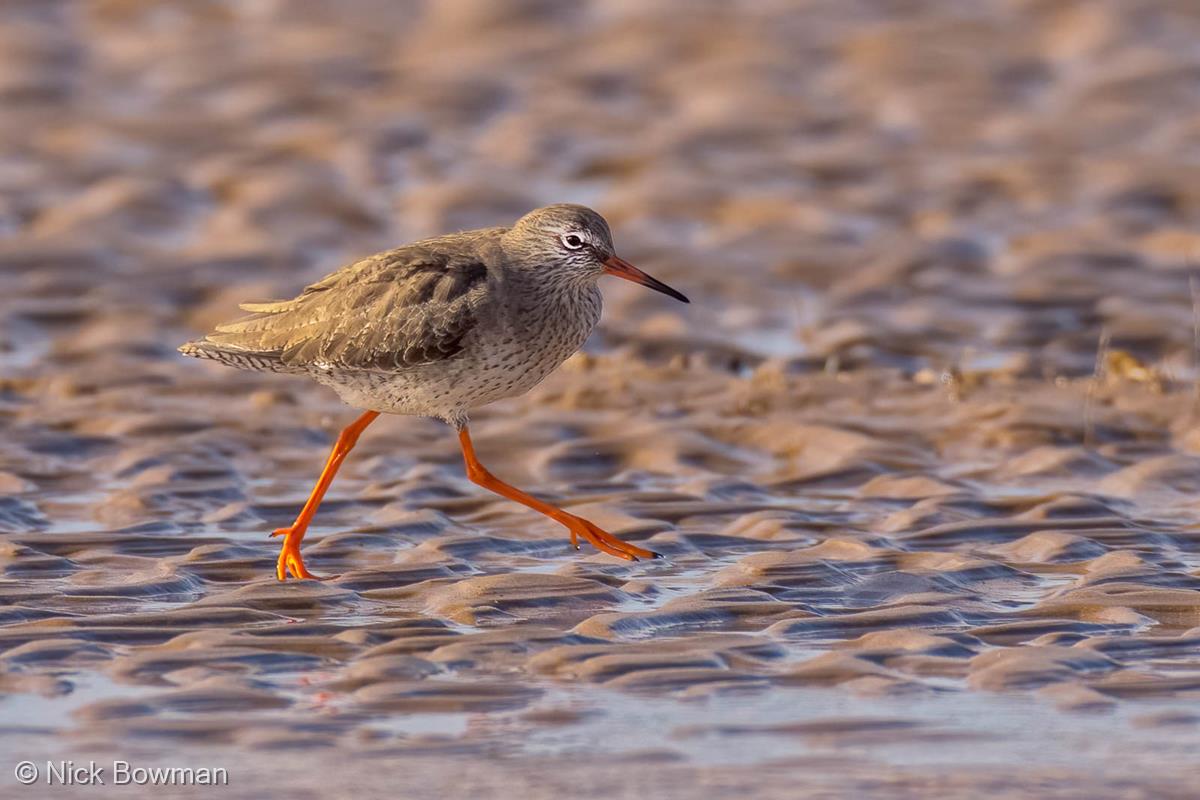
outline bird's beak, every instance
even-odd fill
[[[685,303],[690,302],[686,296],[662,282],[652,277],[626,261],[614,255],[605,260],[604,272],[650,288]]]

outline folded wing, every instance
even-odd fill
[[[251,315],[220,326],[203,340],[179,348],[187,355],[215,359],[235,366],[280,371],[302,371],[313,368],[393,370],[449,359],[461,352],[464,340],[476,323],[479,311],[487,297],[488,269],[478,258],[442,253],[412,245],[368,258],[333,273],[290,300],[242,304]]]

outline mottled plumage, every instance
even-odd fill
[[[476,310],[487,298],[488,269],[483,260],[487,236],[461,234],[386,251],[349,265],[312,284],[291,300],[241,304],[251,315],[220,326],[202,341],[182,346],[183,353],[223,361],[233,366],[284,372],[308,372],[312,370],[394,370],[430,363],[454,356],[462,350],[464,338],[476,322]]]
[[[349,404],[385,412],[438,416],[458,426],[471,408],[528,390],[580,347],[600,317],[601,297],[595,280],[579,280],[569,272],[556,273],[544,253],[529,248],[514,228],[492,228],[437,237],[370,256],[332,273],[289,300],[242,304],[251,315],[219,326],[203,340],[183,345],[180,352],[246,369],[307,374],[336,390]],[[561,226],[586,228],[611,254],[611,237],[602,217],[580,207],[558,205],[541,213]]]
[[[293,526],[275,532],[286,537],[276,571],[281,580],[289,573],[308,578],[299,553],[299,542],[334,473],[362,430],[380,413],[437,416],[459,429],[471,479],[547,514],[605,551],[626,558],[651,557],[653,553],[621,542],[585,520],[546,505],[494,478],[475,459],[466,428],[469,410],[530,390],[583,344],[602,314],[598,279],[605,273],[629,279],[687,302],[685,297],[615,256],[608,224],[592,209],[566,204],[537,209],[508,227],[469,231],[421,241],[360,260],[309,286],[293,299],[241,305],[250,315],[219,326],[203,340],[182,345],[180,352],[245,369],[305,374],[334,389],[349,404],[369,411],[343,432],[315,489]]]

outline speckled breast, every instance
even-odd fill
[[[455,424],[465,420],[467,412],[500,399],[522,395],[546,377],[582,346],[599,320],[602,302],[598,288],[570,297],[515,303],[506,313],[496,314],[473,330],[462,352],[447,360],[411,367],[399,372],[318,372],[312,377],[336,390],[345,402],[356,407],[397,414],[435,416]]]

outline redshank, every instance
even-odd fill
[[[334,389],[346,404],[366,410],[340,433],[310,495],[293,523],[270,534],[284,537],[275,572],[279,580],[316,577],[306,569],[300,550],[302,539],[336,473],[366,427],[382,413],[441,418],[457,430],[470,481],[543,514],[565,526],[576,549],[581,537],[602,552],[633,561],[659,554],[622,541],[586,519],[539,500],[494,476],[477,460],[468,429],[468,413],[491,402],[525,393],[580,348],[600,319],[602,300],[597,281],[605,273],[632,281],[687,303],[687,297],[616,256],[608,223],[595,211],[578,205],[558,204],[531,211],[510,227],[480,229],[424,240],[365,258],[328,275],[289,300],[241,304],[250,315],[221,326],[202,340],[182,345],[179,352],[244,369],[306,375]]]

